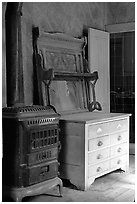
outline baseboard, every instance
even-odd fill
[[[135,143],[130,143],[129,146],[129,154],[131,155],[135,155]]]

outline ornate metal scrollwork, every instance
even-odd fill
[[[95,110],[101,111],[102,109],[101,105],[96,99],[95,89],[95,85],[98,79],[98,74],[96,71],[96,78],[92,81],[94,82],[90,81],[89,80],[89,84],[91,87],[92,92],[93,96],[93,101],[91,102],[89,102],[88,107],[89,111],[91,112]]]

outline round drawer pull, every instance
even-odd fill
[[[120,164],[121,162],[121,160],[119,160],[118,159],[117,164]]]
[[[98,143],[98,146],[102,146],[103,144],[102,140],[101,142],[100,140]]]
[[[118,148],[117,152],[121,152],[122,150],[122,148]]]
[[[104,155],[98,154],[97,159],[101,159],[103,156]]]
[[[99,172],[102,170],[101,166],[100,168],[99,166],[96,171]]]
[[[122,136],[120,134],[117,139],[119,142],[122,138]]]

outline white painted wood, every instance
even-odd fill
[[[110,149],[110,156],[113,157],[118,156],[122,154],[126,154],[127,150],[127,142],[125,143],[123,143],[118,146],[119,145],[112,146]]]
[[[105,113],[105,114],[101,112],[90,112],[88,111],[86,112],[75,113],[71,114],[73,113],[61,115],[61,120],[72,121],[70,122],[80,123],[78,124],[83,123],[85,123],[90,125],[97,124],[101,124],[102,122],[105,123],[107,121],[111,122],[112,121],[113,123],[114,119],[116,121],[123,120],[132,115],[128,113]],[[128,127],[128,122],[127,125]]]
[[[91,165],[92,164],[93,165],[95,163],[102,162],[104,160],[109,158],[110,156],[110,147],[106,148],[100,150],[89,152],[88,160],[88,164]]]
[[[107,32],[102,31],[90,28],[89,27],[88,34],[88,57],[89,67],[91,72],[98,71],[99,78],[95,86],[96,98],[97,101],[101,103],[103,113],[104,112],[110,112],[110,83],[109,64],[109,33]]]
[[[101,135],[105,135],[108,131],[107,130],[107,123],[101,123],[99,124],[98,124],[94,125],[96,124],[89,126],[88,131],[89,131],[89,135],[87,135],[91,138],[97,137]]]
[[[124,23],[114,24],[106,25],[106,31],[110,32],[108,33],[113,33],[126,32],[130,32],[135,31],[135,22],[132,22],[128,23]]]
[[[91,178],[89,177],[96,176],[94,177],[98,176],[104,172],[109,170],[110,169],[109,166],[109,160],[106,161],[101,163],[99,163],[95,165],[90,165],[88,166],[89,170],[88,177]]]
[[[94,119],[89,122],[88,115],[83,122],[83,113],[79,114],[71,114],[71,117],[67,115],[63,116],[62,123],[64,122],[60,137],[61,139],[62,147],[59,160],[61,165],[59,170],[61,178],[68,179],[70,180],[72,184],[76,185],[78,189],[83,190],[88,190],[90,186],[94,181],[97,178],[105,174],[120,168],[126,171],[129,167],[129,118],[130,114],[123,114],[117,113],[109,114],[93,113],[92,114]],[[99,133],[101,134],[96,134],[100,126],[104,130]],[[98,145],[101,140],[102,145]],[[101,116],[96,118],[95,115]],[[102,121],[101,115],[104,116]],[[119,141],[119,136],[122,138]],[[91,114],[89,111],[89,115]],[[72,140],[69,142],[67,141]]]
[[[85,180],[85,185],[84,190],[88,190],[89,187],[88,182],[88,170],[87,165],[89,162],[88,163],[89,159],[88,157],[89,157],[88,153],[87,149],[88,151],[88,126],[89,125],[85,124],[85,135],[84,136],[85,140],[85,144],[84,149],[85,153],[84,156],[85,154],[84,166],[85,170],[84,168]]]
[[[128,133],[128,131],[123,131],[125,132],[121,131],[123,132],[120,131],[119,132],[112,134],[110,138],[111,138],[111,144],[119,144],[127,141]]]
[[[115,158],[110,160],[110,167],[111,169],[116,168],[116,169],[121,168],[121,165],[125,164],[127,161],[126,154],[123,155],[119,157],[117,157]]]
[[[109,135],[101,137],[100,137],[93,139],[89,139],[88,151],[95,150],[96,149],[97,150],[101,149],[110,145],[110,142]]]

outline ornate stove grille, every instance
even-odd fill
[[[51,126],[52,129],[49,129],[41,131],[32,131],[30,135],[30,147],[31,151],[37,150],[41,150],[39,149],[47,147],[50,145],[52,145],[52,146],[56,144],[57,142],[58,133],[58,129],[56,128],[53,129]]]

